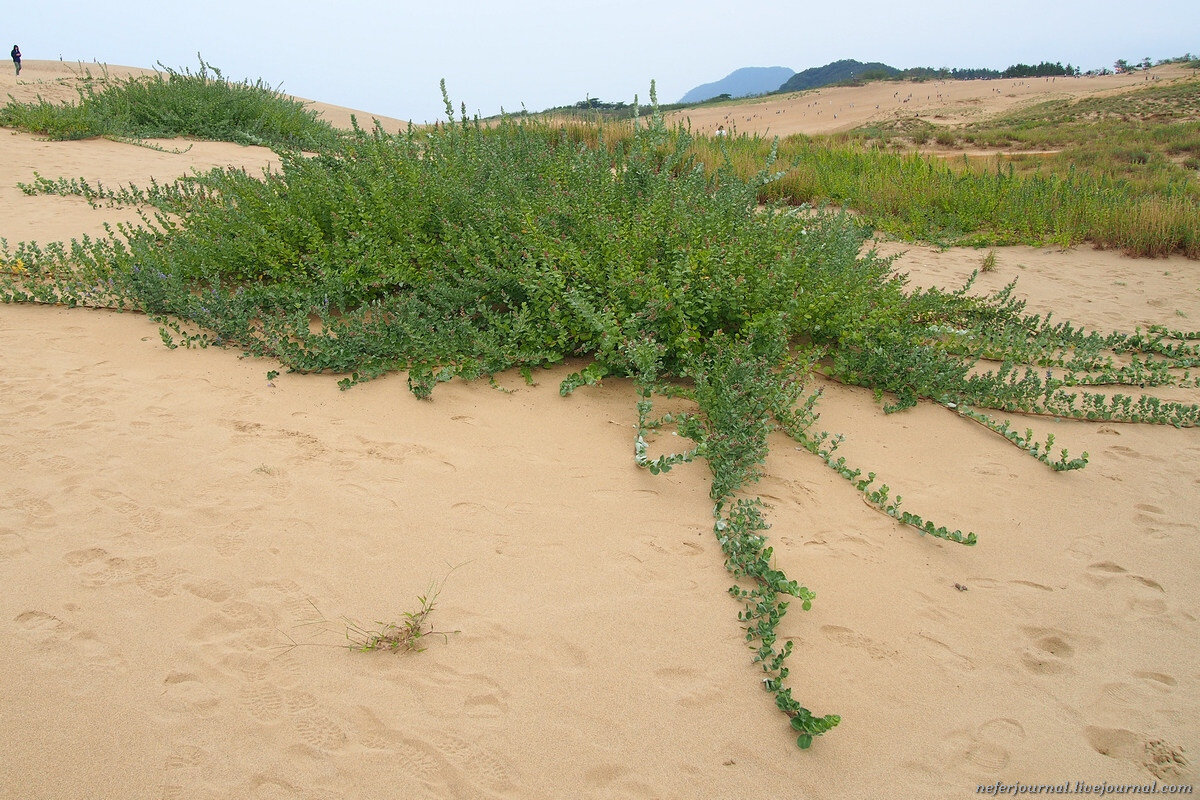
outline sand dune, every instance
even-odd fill
[[[19,102],[32,102],[40,97],[50,102],[73,102],[78,99],[80,90],[90,86],[99,91],[107,80],[119,81],[129,77],[153,76],[156,70],[111,65],[95,62],[38,60],[23,60],[23,69],[19,78],[10,72],[0,73],[0,86],[6,100],[10,96]],[[349,128],[351,115],[355,113],[361,126],[369,127],[372,119],[378,119],[388,131],[394,131],[406,126],[407,122],[393,118],[301,98],[297,98],[319,112],[323,118],[338,127]],[[237,81],[235,76],[225,76]]]
[[[623,380],[558,397],[559,368],[528,387],[517,377],[440,386],[431,403],[416,401],[398,375],[339,392],[335,376],[265,375],[278,365],[219,350],[165,350],[155,325],[135,314],[0,305],[0,636],[1,798],[785,798],[968,798],[981,783],[1193,783],[1200,732],[1199,431],[1034,419],[1028,424],[1093,459],[1085,471],[1056,475],[975,425],[931,405],[886,417],[868,392],[828,385],[822,427],[847,433],[846,457],[880,474],[915,512],[980,535],[972,550],[917,535],[867,508],[837,475],[780,438],[758,490],[772,504],[770,533],[780,565],[819,594],[812,612],[791,611],[781,629],[797,643],[791,682],[814,711],[840,713],[844,723],[805,753],[796,749],[749,659],[712,526],[703,464],[654,477],[633,465],[634,393]],[[1101,328],[1198,327],[1200,300],[1194,261],[1128,259],[1112,252],[1002,248],[980,288],[996,289],[1014,278],[1033,309]],[[138,182],[215,164],[266,165],[269,151],[209,143],[176,155],[109,141],[53,143],[8,130],[0,139],[0,234],[11,242],[94,234],[113,213],[70,198],[26,197],[13,187],[34,174]],[[348,653],[343,621],[398,620],[435,581],[444,581],[432,622],[445,634],[420,654]],[[917,283],[957,284],[981,261],[981,252],[886,245]]]
[[[813,135],[848,131],[864,125],[917,116],[936,125],[953,125],[978,121],[1026,106],[1055,99],[1074,99],[1123,91],[1155,81],[1169,81],[1194,75],[1194,71],[1177,65],[1165,65],[1149,71],[1103,76],[919,82],[876,82],[857,87],[830,87],[799,93],[790,93],[672,112],[666,117],[670,123],[687,121],[699,133],[713,133],[719,125],[735,133],[785,136],[799,133]]]

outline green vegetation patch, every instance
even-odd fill
[[[864,222],[901,239],[926,241],[941,245],[1055,244],[1065,247],[1088,241],[1139,256],[1159,256],[1175,253],[1200,258],[1200,199],[1190,191],[1190,184],[1171,182],[1152,193],[1128,180],[1070,165],[1060,171],[1044,170],[1022,175],[1012,166],[980,166],[965,162],[956,164],[914,153],[903,154],[881,149],[799,136],[778,143],[779,159],[786,162],[777,181],[762,184],[758,194],[763,202],[781,202],[795,205],[833,203],[859,211]],[[772,152],[772,142],[740,136],[728,143],[697,139],[692,150],[706,164],[718,164],[727,152],[739,175],[746,176]]]
[[[1037,159],[1033,169],[1064,174],[1073,168],[1120,182],[1130,192],[1147,196],[1188,198],[1192,203],[1200,203],[1200,179],[1195,161],[1200,154],[1200,79],[1190,78],[1105,96],[1045,102],[989,121],[971,124],[956,131],[966,142],[982,147],[1039,149],[1059,151]],[[1200,218],[1200,206],[1191,213]]]
[[[56,139],[78,139],[105,136],[134,139],[185,137],[259,145],[313,149],[331,144],[337,135],[333,128],[300,102],[283,95],[261,82],[231,82],[219,70],[201,60],[198,72],[168,69],[149,78],[134,77],[102,81],[100,91],[88,80],[79,91],[78,103],[52,103],[42,100],[24,105],[11,99],[0,111],[0,126],[20,128]]]

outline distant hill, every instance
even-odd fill
[[[684,104],[697,103],[726,94],[733,98],[769,93],[779,89],[780,85],[796,73],[788,67],[775,67],[749,67],[738,69],[718,81],[697,86],[686,93],[679,102]]]
[[[901,70],[879,62],[864,63],[851,59],[844,59],[823,66],[811,68],[794,74],[775,90],[785,92],[802,91],[840,83],[852,80],[867,73],[871,73],[874,78],[899,75]]]

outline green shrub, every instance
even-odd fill
[[[935,137],[935,141],[940,145],[946,147],[954,147],[957,143],[957,137],[953,131],[943,129],[938,131]]]

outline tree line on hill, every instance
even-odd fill
[[[948,68],[918,67],[899,69],[880,62],[863,63],[852,59],[845,59],[796,73],[770,94],[803,91],[833,85],[860,85],[868,82],[884,80],[899,81],[990,79],[1040,77],[1074,76],[1082,74],[1080,69],[1068,63],[1044,61],[1034,65],[1019,63],[1002,70],[986,68]]]
[[[1174,63],[1183,63],[1200,67],[1200,61],[1190,53],[1183,56],[1153,62],[1148,58],[1132,62],[1121,58],[1114,62],[1113,70],[1102,69],[1085,72],[1069,63],[1043,61],[1037,64],[1016,63],[1003,70],[987,68],[951,68],[915,67],[900,69],[878,62],[863,63],[853,59],[845,59],[795,73],[776,89],[763,88],[757,95],[735,94],[730,91],[724,91],[700,101],[684,102],[658,106],[664,111],[747,97],[802,91],[837,85],[860,85],[874,81],[966,80],[1101,75],[1149,69],[1153,66]],[[636,105],[624,102],[607,102],[592,97],[573,104],[547,109],[543,113],[575,114],[589,113],[612,119],[631,117],[634,113],[649,114],[653,108],[648,105]],[[721,80],[698,88],[712,87],[718,91],[726,86]],[[751,72],[752,68],[745,68],[730,75]]]
[[[880,80],[961,80],[1039,77],[1074,76],[1082,74],[1081,70],[1069,63],[1065,66],[1060,62],[1044,62],[1034,65],[1020,63],[1012,65],[1003,70],[998,70],[987,68],[949,68],[915,67],[902,70],[889,71],[876,68],[864,71],[855,76],[854,83],[861,83]]]

